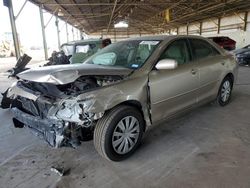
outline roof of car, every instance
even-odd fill
[[[229,38],[226,36],[216,36],[212,37],[208,37],[209,39],[218,38]]]
[[[94,42],[100,42],[103,40],[101,39],[87,39],[83,40],[71,41],[70,42],[62,44],[63,45],[67,45],[65,44],[69,45],[72,45],[85,43]]]
[[[129,40],[164,40],[168,39],[181,38],[193,38],[206,39],[205,37],[194,35],[155,35],[151,36],[147,36],[132,38],[126,39]]]

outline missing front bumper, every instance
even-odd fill
[[[64,126],[63,122],[57,120],[49,119],[41,119],[38,117],[25,113],[17,108],[16,107],[11,109],[13,113],[14,119],[13,117],[13,122],[15,126],[16,127],[20,127],[20,123],[22,123],[33,130],[34,130],[41,136],[52,146],[57,148],[62,146],[66,144],[65,132],[64,131],[65,126]]]

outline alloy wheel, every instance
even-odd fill
[[[221,99],[224,103],[225,102],[229,99],[231,92],[231,85],[230,81],[226,80],[223,84],[221,90]]]

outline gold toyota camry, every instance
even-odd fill
[[[112,44],[96,53],[81,64],[44,67],[29,69],[17,75],[17,81],[4,93],[1,104],[1,108],[10,108],[13,113],[13,120],[14,126],[19,128],[26,127],[35,131],[45,139],[48,144],[54,147],[69,146],[76,147],[85,140],[93,138],[95,147],[99,154],[105,158],[114,161],[120,161],[131,155],[138,147],[147,128],[160,122],[205,103],[216,100],[219,105],[223,106],[229,103],[233,87],[237,74],[237,65],[233,56],[222,49],[208,39],[196,36],[150,36],[130,39]]]

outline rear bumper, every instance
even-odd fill
[[[65,140],[64,135],[64,125],[62,121],[50,119],[42,119],[39,117],[34,116],[24,112],[15,107],[10,110],[12,111],[14,117],[13,122],[16,127],[18,127],[21,125],[17,125],[17,120],[33,130],[34,130],[47,141],[50,145],[54,147],[58,147],[62,146]]]

